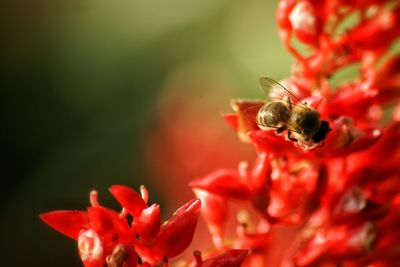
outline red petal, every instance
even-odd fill
[[[140,195],[130,188],[126,186],[120,185],[115,185],[110,188],[110,190],[111,194],[115,197],[120,204],[134,217],[139,216],[146,207],[146,205],[144,201],[141,197]]]
[[[114,228],[114,224],[113,219],[108,212],[105,211],[105,208],[99,207],[89,207],[88,210],[88,216],[89,214],[91,228],[100,234],[105,232],[110,231]]]
[[[136,230],[139,235],[141,240],[150,241],[157,236],[158,232],[159,232],[161,223],[160,210],[160,206],[156,204],[154,204],[149,207],[145,209],[144,209],[142,213],[134,223]]]
[[[372,145],[381,137],[382,133],[379,129],[368,129],[360,130],[356,128],[351,120],[345,117],[341,117],[333,123],[332,127],[333,129],[326,139],[325,146],[321,150],[325,151],[329,156],[336,157],[345,155],[369,148]]]
[[[224,114],[222,115],[224,119],[230,127],[234,129],[236,132],[238,129],[238,115],[236,114]]]
[[[219,248],[223,247],[222,239],[226,223],[228,219],[228,205],[226,200],[220,196],[216,195],[200,189],[195,189],[194,191],[196,195],[201,201],[202,205],[201,212],[203,218],[207,224],[209,230],[212,236],[215,247]]]
[[[265,151],[270,153],[279,154],[283,154],[287,152],[292,149],[293,149],[293,145],[288,141],[287,141],[281,136],[276,135],[274,131],[256,130],[252,131],[251,131],[249,135],[252,141],[255,145],[259,151]]]
[[[245,142],[249,142],[248,132],[259,128],[257,124],[256,117],[259,109],[266,103],[262,101],[252,100],[235,99],[231,101],[232,109],[237,112],[238,118],[238,134],[240,139]]]
[[[329,104],[326,107],[326,113],[333,117],[348,116],[354,119],[354,120],[358,120],[365,117],[365,113],[368,108],[374,103],[379,92],[376,90],[362,90],[360,84],[351,84],[340,87],[337,91],[334,98],[330,100]]]
[[[132,235],[127,222],[125,218],[120,218],[118,213],[110,209],[102,207],[89,207],[88,211],[90,222],[91,229],[95,230],[101,237],[103,239],[104,245],[107,249],[111,246],[113,246],[116,241],[120,242],[130,242],[132,238]]]
[[[252,193],[252,197],[251,202],[253,207],[260,212],[264,213],[269,205],[270,199],[270,191],[269,189],[271,181],[271,171],[272,171],[270,163],[270,158],[268,157],[268,153],[259,153],[253,167],[252,174],[252,178],[249,186],[251,187]]]
[[[240,267],[246,258],[248,252],[249,251],[245,250],[232,249],[224,252],[221,254],[205,261],[201,264],[201,267]]]
[[[268,186],[271,181],[270,182],[271,171],[270,162],[270,158],[268,157],[268,153],[259,153],[255,161],[251,176],[252,176],[251,183],[249,187],[256,191],[262,190],[263,189],[267,186]]]
[[[41,219],[50,226],[61,233],[73,239],[77,240],[79,234],[81,230],[88,227],[89,223],[89,218],[87,212],[81,211],[75,211],[67,210],[63,211],[61,210],[59,211],[54,211],[42,214],[40,216]]]
[[[162,259],[175,257],[186,249],[191,242],[195,231],[201,207],[200,199],[193,199],[184,205],[175,212],[162,226],[156,242],[154,246],[150,248],[142,248],[137,245],[137,251],[144,261],[147,261],[153,265],[158,264]]]
[[[246,185],[239,181],[239,177],[236,170],[231,170],[221,169],[214,172],[203,178],[197,179],[188,184],[192,187],[201,189],[224,197],[240,199],[246,199],[250,196],[250,192]]]

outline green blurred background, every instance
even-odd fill
[[[229,99],[236,97],[264,97],[257,84],[259,75],[281,79],[289,74],[291,59],[280,44],[274,20],[277,1],[207,0],[198,1],[176,0],[104,0],[44,1],[17,0],[0,2],[1,39],[0,47],[2,87],[1,92],[1,152],[2,157],[1,178],[1,266],[81,266],[74,242],[45,226],[38,218],[39,213],[56,209],[84,209],[88,203],[88,194],[91,189],[99,189],[101,202],[112,207],[118,207],[106,191],[111,184],[124,184],[137,188],[141,184],[146,184],[153,200],[168,205],[171,196],[161,190],[166,180],[158,180],[157,161],[147,155],[149,136],[159,140],[160,117],[174,105],[158,108],[166,98],[194,101],[203,121],[219,119],[219,111],[229,111]],[[199,128],[198,132],[210,130]]]

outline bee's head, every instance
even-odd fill
[[[312,140],[314,143],[318,143],[324,140],[328,134],[332,129],[329,126],[329,125],[328,121],[324,120],[322,121],[321,122],[320,127],[316,133],[312,138]]]

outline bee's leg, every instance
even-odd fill
[[[276,133],[278,135],[279,135],[287,128],[284,126],[277,128]]]
[[[293,142],[297,142],[298,140],[292,137],[291,136],[291,131],[288,131],[287,134],[287,140],[289,140]]]

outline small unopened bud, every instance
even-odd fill
[[[83,231],[79,234],[78,241],[78,250],[82,261],[86,267],[99,267],[103,266],[103,246],[100,237],[94,230],[90,229]]]
[[[307,1],[301,1],[294,7],[289,16],[289,19],[292,25],[292,27],[297,38],[304,43],[311,44],[315,43],[317,31],[317,20],[314,9],[311,3]]]

